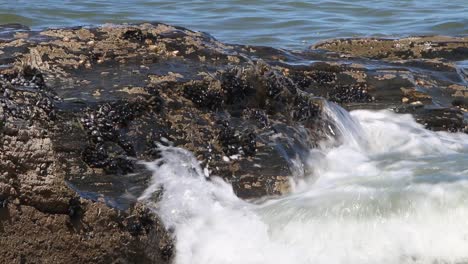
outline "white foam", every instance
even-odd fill
[[[338,146],[325,143],[322,149],[312,150],[310,162],[314,169],[314,175],[309,175],[311,180],[305,184],[295,193],[276,199],[254,204],[245,202],[237,198],[229,185],[217,178],[206,179],[198,163],[191,153],[185,150],[171,147],[161,147],[162,159],[150,164],[154,172],[152,184],[139,199],[148,203],[162,218],[166,225],[175,229],[176,243],[176,264],[269,263],[437,263],[459,263],[468,261],[468,136],[464,134],[453,134],[427,131],[409,115],[398,115],[388,111],[375,112],[361,110],[352,112],[349,117],[340,112],[342,144]],[[154,204],[151,198],[161,185],[164,189],[160,203]],[[352,133],[347,133],[344,119],[355,123]]]

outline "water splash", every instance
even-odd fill
[[[300,190],[284,197],[255,204],[245,202],[237,198],[228,184],[215,177],[207,179],[194,156],[186,150],[170,147],[161,147],[162,159],[149,164],[154,173],[152,184],[139,199],[148,203],[160,215],[167,226],[174,228],[177,240],[175,263],[302,263],[462,263],[468,260],[468,135],[427,131],[409,115],[398,115],[388,111],[353,111],[350,115],[331,106],[329,115],[333,116],[342,138],[342,144],[323,147],[314,151],[322,155],[311,155],[316,181],[307,184]],[[158,203],[153,203],[155,192],[160,194]]]
[[[331,142],[338,141],[339,144],[343,144],[343,143],[357,147],[368,145],[365,134],[360,124],[356,119],[352,117],[350,113],[338,105],[332,102],[324,101],[323,113],[325,117],[325,120],[330,120],[333,127],[331,125],[329,126],[330,134],[327,144]]]

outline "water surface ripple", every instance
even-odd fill
[[[92,0],[80,1],[46,0],[42,1],[12,0],[0,0],[0,23],[21,23],[37,28],[59,26],[94,25],[110,22],[114,23],[156,21],[187,27],[191,29],[208,32],[224,42],[263,45],[285,48],[301,49],[317,41],[329,38],[362,36],[397,37],[412,35],[464,35],[468,34],[468,2],[464,0],[442,1],[430,0],[424,1],[402,0],[371,1],[367,0],[347,1],[319,1],[237,0],[211,1],[200,0],[188,1],[169,1],[131,0],[113,1]]]

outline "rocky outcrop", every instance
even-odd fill
[[[78,169],[63,162],[66,151],[64,144],[56,146],[56,136],[66,132],[67,127],[60,124],[55,102],[58,98],[45,85],[42,74],[26,66],[22,71],[4,71],[0,81],[3,96],[0,100],[2,121],[0,139],[2,143],[0,147],[0,260],[10,263],[107,263],[111,262],[122,263],[155,263],[168,261],[171,256],[171,240],[159,220],[139,204],[125,211],[110,208],[102,197],[93,201],[82,198],[68,186],[65,180],[69,171]]]
[[[147,212],[136,209],[126,212],[117,211],[102,203],[95,203],[79,199],[71,206],[73,211],[65,214],[45,212],[30,206],[12,203],[0,209],[1,232],[0,245],[0,258],[7,263],[161,263],[167,263],[172,255],[172,243],[170,239],[161,235],[165,232],[160,222],[155,222],[154,217]]]
[[[372,59],[395,60],[431,59],[440,60],[442,59],[454,61],[459,61],[468,59],[468,42],[466,37],[427,36],[413,37],[397,39],[378,39],[374,38],[340,39],[325,41],[316,44],[311,47],[313,49],[322,49],[337,52],[346,56],[372,58]]]
[[[106,25],[101,27],[54,29],[37,32],[11,25],[0,34],[0,258],[12,262],[79,263],[167,263],[172,257],[171,238],[158,219],[135,201],[148,180],[148,173],[136,160],[153,160],[159,157],[158,144],[175,145],[191,150],[200,161],[207,174],[220,176],[231,183],[236,194],[245,199],[286,193],[290,190],[292,178],[304,175],[308,169],[301,160],[305,158],[308,150],[327,137],[333,125],[322,112],[328,101],[333,101],[348,109],[364,108],[375,109],[390,108],[397,112],[414,114],[418,121],[435,130],[467,131],[465,116],[468,96],[466,68],[457,61],[468,58],[467,40],[463,38],[418,38],[394,40],[359,39],[330,41],[319,44],[304,52],[292,52],[264,47],[232,45],[221,43],[206,34],[161,24],[142,24],[138,25]]]

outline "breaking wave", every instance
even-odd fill
[[[463,263],[468,261],[468,135],[462,134],[429,131],[415,121],[411,115],[400,115],[387,110],[379,111],[356,110],[349,113],[335,105],[329,104],[326,113],[337,125],[329,131],[338,138],[330,139],[310,151],[309,166],[314,169],[290,195],[259,202],[246,202],[236,197],[230,185],[219,178],[211,176],[209,181],[193,154],[181,148],[160,146],[162,158],[147,165],[154,172],[151,184],[139,198],[145,202],[161,217],[168,228],[173,229],[176,240],[175,264],[269,263],[315,263]]]

